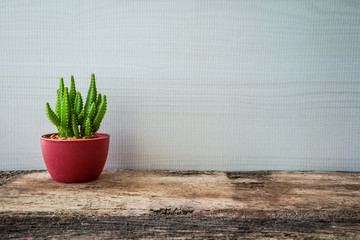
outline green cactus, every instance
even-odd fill
[[[70,103],[68,93],[68,88],[66,87],[65,86],[64,91],[62,103],[61,112],[61,127],[65,130],[63,131],[67,132],[69,128],[70,118]]]
[[[100,127],[101,122],[106,112],[107,102],[106,95],[103,95],[103,97],[100,104],[98,108],[98,110],[95,117],[93,121],[93,132],[97,132]]]
[[[72,130],[73,132],[77,139],[78,138],[80,137],[79,134],[77,120],[75,115],[73,112],[72,116],[72,120],[71,118],[72,122],[71,120]]]
[[[56,117],[56,115],[51,108],[48,102],[46,104],[46,112],[47,116],[52,123],[56,126],[59,126],[60,125],[60,121],[58,117],[57,115]]]
[[[74,110],[76,115],[79,115],[83,107],[83,103],[82,98],[80,92],[77,92],[76,94],[74,106]]]
[[[57,97],[56,101],[55,112],[58,118],[59,117],[61,116],[61,98],[60,89],[57,89]]]
[[[76,95],[75,82],[73,75],[71,75],[71,80],[69,94],[70,102],[73,108],[75,99]]]
[[[85,113],[84,109],[83,107],[79,115],[78,116],[78,125],[80,125],[82,123]]]
[[[60,78],[59,89],[57,89],[55,111],[55,113],[51,108],[48,102],[46,104],[46,114],[49,120],[57,127],[60,137],[70,138],[74,137],[81,138],[91,135],[99,130],[99,128],[106,111],[106,95],[97,94],[95,79],[95,75],[91,74],[91,81],[86,100],[85,105],[83,105],[83,100],[80,92],[76,92],[74,76],[71,76],[70,90],[66,87],[65,87],[63,78]],[[80,133],[79,130],[79,124],[80,126]]]
[[[91,120],[88,116],[85,122],[85,135],[87,136],[91,134]]]
[[[64,88],[64,83],[63,78],[60,78],[59,85],[59,89],[62,97],[63,94]]]
[[[85,114],[88,113],[90,106],[92,102],[96,102],[96,91],[97,93],[95,81],[95,76],[93,73],[91,76],[91,81],[87,96],[87,99],[85,105]]]
[[[100,94],[99,93],[96,99],[96,107],[98,108],[100,104],[102,99],[102,95]]]

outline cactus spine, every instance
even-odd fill
[[[60,78],[59,85],[59,89],[57,89],[55,111],[55,113],[51,108],[48,102],[46,104],[46,114],[49,120],[56,126],[61,137],[70,138],[74,137],[79,138],[88,136],[98,131],[99,128],[106,111],[106,95],[97,94],[95,79],[95,75],[91,74],[91,80],[85,104],[83,106],[83,100],[80,92],[76,92],[74,76],[71,76],[70,89],[66,88],[64,84],[63,78]],[[79,130],[79,124],[80,126],[80,133]]]

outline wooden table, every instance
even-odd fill
[[[162,171],[105,170],[99,179],[92,182],[76,184],[66,184],[54,182],[46,171],[18,172],[0,172],[0,239],[15,238],[103,239],[112,238],[192,238],[229,239],[237,238],[248,239],[360,239],[360,173],[330,172],[297,172],[275,171],[237,172]]]

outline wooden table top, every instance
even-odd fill
[[[193,238],[230,239],[236,238],[249,239],[360,239],[360,173],[338,172],[299,172],[277,171],[232,172],[168,171],[112,170],[105,170],[97,180],[85,183],[60,183],[53,181],[47,171],[27,171],[0,172],[0,239],[15,238],[102,239],[125,238],[178,238],[182,239]]]

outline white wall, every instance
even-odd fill
[[[49,101],[53,106],[59,77],[64,76],[68,85],[70,74],[74,75],[79,89],[85,94],[92,72],[96,74],[99,91],[108,95],[109,105],[101,130],[112,135],[107,168],[225,170],[337,170],[360,171],[360,1],[303,0],[291,1],[280,0],[254,1],[227,0],[143,1],[34,1],[6,0],[0,3],[0,170],[21,169],[44,169],[39,142],[40,135],[55,131],[45,115],[45,102]]]

